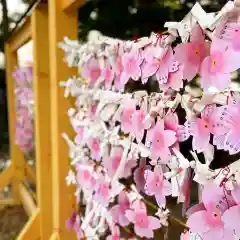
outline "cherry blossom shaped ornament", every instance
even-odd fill
[[[101,71],[101,76],[104,80],[104,83],[105,87],[107,90],[111,89],[113,80],[114,80],[114,73],[112,68],[110,64],[105,61],[105,63],[104,67]]]
[[[100,161],[101,157],[100,141],[101,140],[97,137],[89,137],[87,141],[87,144],[90,150],[91,150],[91,154],[92,158],[98,161]]]
[[[110,189],[110,185],[101,175],[100,179],[98,179],[96,184],[94,196],[94,199],[104,207],[107,207],[109,205],[110,201],[110,197],[111,192]]]
[[[122,147],[116,147],[111,151],[111,155],[110,156],[105,158],[103,162],[105,168],[106,168],[108,176],[111,177],[113,177],[115,174],[118,168],[122,158],[123,151]]]
[[[118,226],[117,225],[115,226],[114,227],[111,235],[107,236],[106,240],[124,240],[124,239],[120,237],[120,231]]]
[[[136,187],[138,190],[139,191],[144,191],[145,182],[144,173],[145,175],[145,170],[150,169],[150,166],[146,164],[146,158],[141,158],[139,163],[139,167],[134,171],[134,181],[136,185]]]
[[[210,52],[210,56],[208,56],[203,60],[200,73],[201,77],[201,86],[205,91],[209,91],[209,88],[214,87],[219,91],[223,91],[230,86],[230,73],[236,71],[240,66],[239,58],[240,56],[234,52],[231,48],[228,48],[224,42],[216,38],[212,42]]]
[[[233,239],[233,232],[225,226],[223,221],[223,217],[225,213],[228,208],[235,205],[235,202],[231,195],[226,192],[227,195],[224,194],[224,189],[219,187],[213,182],[204,187],[202,195],[202,200],[206,209],[207,210],[201,210],[194,213],[188,218],[187,224],[191,231],[198,233],[203,237],[203,239],[209,240],[214,239],[220,239],[229,240]]]
[[[88,86],[92,88],[97,81],[101,75],[101,70],[99,64],[97,60],[93,58],[91,58],[83,67],[81,73],[82,77],[86,79],[88,82]]]
[[[141,110],[137,110],[133,113],[132,118],[133,135],[135,136],[138,143],[142,141],[144,134],[145,127],[145,123],[144,121],[146,116],[146,112],[145,111],[140,109]]]
[[[110,213],[113,219],[113,221],[117,223],[121,226],[126,226],[129,224],[129,220],[127,219],[125,215],[126,211],[130,209],[130,202],[128,198],[128,196],[125,191],[121,191],[118,197],[118,204],[114,206],[110,209]]]
[[[146,183],[145,186],[145,190],[146,194],[152,196],[154,195],[157,202],[159,206],[164,208],[166,204],[166,200],[165,196],[167,196],[171,195],[172,191],[171,190],[171,185],[164,177],[161,166],[155,166],[154,171],[146,170],[144,175]]]
[[[182,43],[177,45],[175,49],[175,57],[177,61],[181,63],[184,67],[183,72],[183,78],[188,80],[189,81],[191,80],[199,73],[202,61],[208,54],[208,45],[205,41],[204,38],[204,34],[199,24],[196,24],[192,30],[191,38],[189,43]]]
[[[121,83],[125,85],[130,78],[131,78],[136,81],[141,77],[141,68],[140,66],[142,62],[142,58],[140,56],[139,51],[135,50],[133,50],[128,53],[124,53],[122,56],[123,71],[121,75]]]
[[[139,208],[135,208],[134,210],[127,210],[126,212],[126,216],[130,222],[132,222],[134,225],[134,230],[137,235],[141,237],[152,238],[154,237],[154,233],[153,230],[159,229],[161,226],[160,220],[157,218],[152,216],[148,216],[146,207],[141,206],[143,207]]]
[[[124,101],[123,106],[123,107],[120,119],[121,121],[121,128],[124,133],[133,133],[133,120],[132,122],[133,115],[136,110],[136,105],[134,100],[132,99],[128,99],[128,98]]]
[[[176,134],[174,131],[168,130],[164,130],[164,120],[159,120],[156,124],[152,129],[148,130],[147,137],[147,138],[151,143],[151,159],[156,161],[159,157],[161,159],[161,163],[167,163],[170,155],[171,155],[169,147],[171,147],[176,141]]]

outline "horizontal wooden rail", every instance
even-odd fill
[[[31,23],[29,17],[24,24],[18,29],[10,39],[9,42],[11,46],[11,51],[14,52],[18,50],[20,48],[30,40],[31,40]]]
[[[0,202],[0,206],[12,206],[17,205],[20,203],[18,202],[14,199],[10,198],[4,198],[6,199],[1,199]]]
[[[19,183],[18,186],[19,195],[21,203],[22,203],[25,210],[28,215],[30,216],[36,212],[36,205],[33,199],[33,198],[28,190],[23,183]]]

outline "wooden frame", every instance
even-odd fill
[[[7,64],[6,68],[7,78],[8,107],[9,121],[10,148],[11,164],[0,176],[0,188],[3,188],[6,184],[12,183],[14,200],[10,201],[6,201],[6,204],[22,203],[27,213],[30,217],[29,221],[18,237],[18,240],[50,239],[52,231],[52,205],[51,170],[51,152],[50,125],[50,91],[49,72],[48,49],[48,15],[47,6],[41,5],[32,10],[32,15],[26,21],[12,36],[5,45],[5,50],[7,58]],[[35,140],[36,162],[36,177],[32,168],[24,161],[24,155],[15,143],[15,129],[14,129],[16,118],[14,91],[14,81],[12,74],[17,63],[17,50],[31,39],[33,40],[33,51],[34,55],[33,74],[33,78],[34,98],[36,103],[35,114]],[[37,184],[37,206],[28,188],[23,184],[26,177]]]
[[[7,61],[7,86],[9,121],[10,149],[10,153],[12,161],[10,165],[0,176],[0,189],[10,183],[13,185],[13,194],[14,198],[0,202],[0,204],[17,204],[22,203],[30,217],[28,222],[18,237],[17,240],[58,239],[77,239],[74,232],[69,233],[66,228],[65,223],[72,213],[72,209],[76,206],[74,193],[75,189],[66,185],[65,179],[68,172],[68,147],[61,135],[63,131],[73,136],[73,131],[66,112],[71,105],[71,100],[64,99],[64,90],[58,83],[77,73],[77,69],[70,69],[63,61],[64,52],[58,47],[58,43],[63,40],[65,35],[73,39],[77,39],[78,33],[78,8],[85,3],[85,0],[48,0],[48,7],[40,5],[33,9],[32,14],[18,31],[14,33],[10,40],[5,44],[5,50]],[[14,81],[12,74],[17,63],[17,50],[32,38],[34,54],[33,79],[35,106],[35,128],[36,176],[30,166],[25,163],[23,154],[20,150],[18,146],[14,144],[15,140],[15,129],[14,129],[16,118],[14,94]],[[37,203],[36,205],[30,193],[23,183],[25,178],[29,179],[37,185]]]
[[[72,215],[72,210],[75,206],[74,188],[67,186],[65,180],[69,169],[68,156],[69,149],[61,134],[66,131],[71,136],[73,136],[73,130],[70,124],[67,113],[68,110],[71,105],[71,101],[65,98],[64,97],[64,88],[60,87],[59,82],[66,80],[72,75],[77,74],[77,70],[69,68],[63,61],[64,53],[58,46],[58,43],[62,41],[65,36],[76,40],[78,36],[78,8],[85,2],[82,0],[48,0],[49,8],[49,50],[51,62],[50,74],[51,90],[51,97],[52,117],[51,121],[52,135],[52,167],[54,170],[52,175],[53,177],[52,181],[53,185],[53,227],[54,231],[51,240],[56,239],[77,239],[74,232],[68,233],[65,222]]]

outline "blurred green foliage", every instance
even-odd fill
[[[180,21],[189,11],[196,1],[188,0],[189,1],[181,0],[89,0],[79,11],[79,40],[86,40],[89,31],[93,29],[98,30],[105,35],[122,39],[130,39],[134,36],[147,36],[153,31],[164,31],[163,26],[166,21]],[[223,5],[228,1],[226,0],[201,0],[203,7],[207,12],[215,12],[220,10]]]

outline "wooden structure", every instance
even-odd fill
[[[75,233],[69,233],[66,228],[65,223],[71,214],[75,203],[74,189],[67,186],[65,180],[68,170],[68,147],[61,135],[65,131],[71,136],[72,131],[67,114],[67,111],[71,104],[71,100],[67,101],[64,97],[64,89],[60,87],[59,82],[65,80],[70,76],[76,73],[76,69],[70,69],[63,61],[64,52],[58,48],[58,43],[63,40],[65,35],[73,39],[77,39],[78,27],[78,8],[84,4],[85,0],[49,0],[47,4],[40,4],[33,9],[31,15],[22,26],[13,35],[5,44],[9,120],[10,149],[11,164],[0,176],[0,189],[9,184],[12,184],[13,199],[4,200],[3,204],[11,205],[16,204],[22,204],[29,216],[29,220],[20,234],[17,239],[22,240],[76,239]],[[33,66],[33,81],[35,105],[35,140],[36,162],[36,176],[33,170],[24,160],[24,155],[15,143],[15,125],[16,117],[14,93],[14,81],[12,74],[17,63],[17,50],[31,39],[33,40],[34,63]],[[24,184],[24,179],[29,179],[37,185],[37,197],[35,201],[31,194]]]

